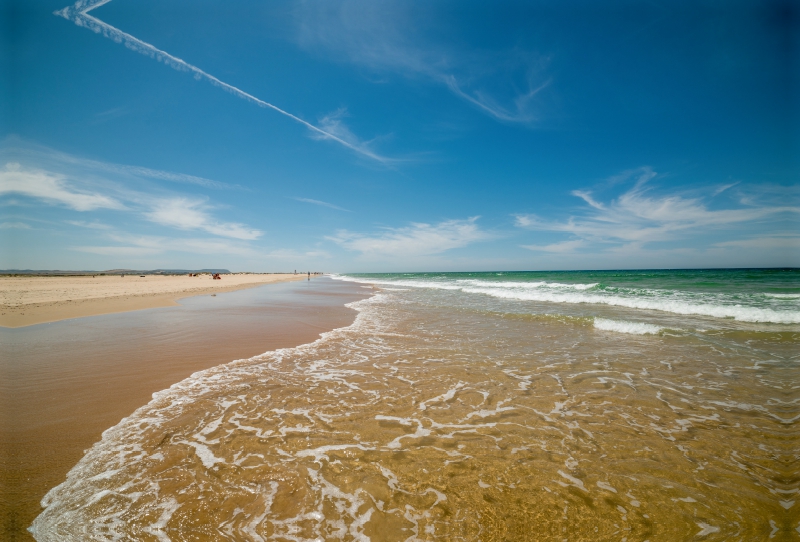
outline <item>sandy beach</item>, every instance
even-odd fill
[[[451,274],[388,274],[314,278],[180,300],[177,306],[74,319],[1,331],[0,392],[0,539],[51,542],[99,540],[167,540],[336,539],[342,532],[373,540],[401,540],[422,532],[430,539],[525,540],[627,540],[789,540],[798,525],[795,445],[797,324],[796,271],[543,272]],[[659,308],[641,307],[643,282]]]
[[[187,275],[97,275],[53,277],[35,276],[0,276],[0,326],[14,328],[67,319],[176,305],[178,299],[201,294],[229,291],[271,283],[305,279],[307,275],[283,274],[224,274],[220,280],[214,280],[207,274],[191,277]]]
[[[63,481],[67,472],[104,431],[149,401],[153,393],[164,389],[197,371],[272,350],[312,342],[323,332],[351,324],[356,312],[343,305],[364,297],[366,289],[322,278],[284,283],[261,288],[185,298],[172,307],[76,319],[14,329],[0,329],[0,340],[9,353],[0,363],[0,453],[0,538],[7,540],[34,540],[26,530],[41,509],[39,502],[48,490]],[[245,280],[285,281],[294,275],[243,275],[240,283],[226,275],[221,282],[199,277],[196,288],[236,288],[259,285]],[[182,277],[147,277],[151,285],[161,284],[164,297],[184,297],[192,282]],[[40,284],[91,284],[92,278],[34,279]],[[102,277],[110,287],[122,281],[119,277]],[[43,288],[37,299],[55,295]],[[185,289],[167,290],[170,283]]]

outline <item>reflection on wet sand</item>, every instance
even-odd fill
[[[34,541],[27,528],[41,511],[40,501],[50,489],[63,481],[67,473],[106,430],[152,398],[152,394],[200,370],[269,350],[311,342],[322,332],[352,323],[356,313],[342,305],[365,297],[366,290],[358,285],[318,280],[269,285],[247,290],[183,299],[180,306],[87,318],[15,329],[0,329],[0,424],[0,541]]]
[[[423,293],[386,292],[353,305],[361,311],[355,325],[329,333],[316,343],[210,369],[171,387],[107,433],[43,502],[47,507],[33,525],[37,540],[424,540],[796,540],[800,530],[796,423],[798,419],[796,333],[696,332],[635,335],[598,329],[580,318],[521,316],[429,303]]]

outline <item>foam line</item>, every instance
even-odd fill
[[[614,320],[596,317],[594,320],[594,327],[600,330],[639,335],[650,334],[656,334],[663,329],[655,325],[639,322],[634,322]]]
[[[616,287],[608,290],[597,289],[598,283],[584,284],[570,284],[539,282],[500,283],[480,280],[469,281],[425,280],[413,279],[399,280],[364,277],[352,277],[333,274],[332,278],[346,281],[371,284],[458,291],[470,294],[481,294],[509,300],[572,304],[594,304],[623,307],[632,309],[660,311],[683,315],[695,315],[723,319],[731,318],[738,321],[786,324],[800,324],[800,312],[793,306],[789,310],[779,307],[759,306],[753,300],[756,295],[759,299],[772,298],[777,294],[766,295],[755,294],[742,304],[742,300],[724,294],[716,295],[707,293],[695,294],[676,290],[642,289]],[[790,303],[794,298],[778,298],[784,303]],[[657,330],[649,329],[652,334]]]
[[[383,163],[387,162],[387,159],[372,152],[362,146],[351,143],[296,116],[272,104],[262,100],[240,89],[222,81],[197,67],[178,58],[112,26],[89,14],[89,12],[111,1],[112,0],[80,0],[73,5],[54,12],[54,15],[60,16],[73,22],[78,26],[87,28],[119,43],[124,43],[127,48],[155,59],[176,70],[191,72],[197,80],[203,79],[220,88],[240,98],[255,104],[263,108],[271,109],[303,125],[323,138],[332,140],[358,153]]]

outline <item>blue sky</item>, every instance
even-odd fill
[[[799,12],[791,2],[533,2],[416,1],[399,2],[143,0],[29,1],[5,0],[0,93],[0,268],[73,269],[222,267],[250,271],[316,270],[337,271],[491,270],[783,266],[800,266],[800,196],[797,75],[800,71]]]

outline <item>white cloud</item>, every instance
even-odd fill
[[[0,173],[0,196],[7,194],[17,194],[45,201],[52,204],[60,204],[77,211],[89,211],[103,208],[110,209],[125,209],[124,205],[115,199],[105,195],[78,189],[70,184],[63,175],[36,169],[24,168],[18,163],[8,162]]]
[[[201,198],[182,195],[154,187],[143,178],[188,182],[205,186],[215,181],[180,174],[88,160],[33,145],[28,145],[11,137],[0,150],[0,157],[9,159],[0,173],[0,195],[4,204],[22,205],[27,202],[8,196],[17,195],[32,198],[47,205],[61,205],[82,213],[106,209],[135,214],[151,222],[183,230],[202,230],[217,236],[246,240],[257,240],[263,232],[240,223],[223,221],[212,216],[212,207]],[[70,225],[93,229],[109,229],[112,227],[93,220],[67,220]],[[30,161],[47,167],[31,167],[19,164],[16,159]],[[143,191],[150,186],[151,191]]]
[[[42,169],[56,169],[62,172],[70,172],[74,175],[87,174],[94,176],[99,174],[122,181],[140,182],[144,179],[151,179],[167,181],[175,183],[191,184],[216,189],[241,189],[241,186],[217,181],[198,176],[137,166],[127,165],[98,161],[72,155],[25,141],[16,136],[9,136],[3,141],[0,150],[0,157],[10,157],[12,162],[35,163]]]
[[[202,201],[179,197],[154,202],[152,211],[145,213],[148,219],[154,222],[184,230],[192,230],[199,229],[219,236],[245,240],[255,240],[261,236],[262,232],[237,223],[229,223],[216,221],[208,214]]]
[[[119,211],[140,212],[149,221],[183,230],[202,230],[217,236],[235,239],[252,240],[260,238],[263,232],[238,223],[217,220],[210,215],[208,206],[201,200],[178,196],[166,197],[116,189],[118,197],[113,197],[99,192],[97,186],[75,181],[62,174],[35,168],[24,167],[15,162],[8,162],[0,173],[0,196],[16,194],[36,199],[50,205],[62,205],[76,211],[87,212],[105,208]],[[84,228],[105,229],[110,227],[99,223],[76,220],[67,223]]]
[[[651,242],[674,240],[707,232],[712,229],[728,229],[763,220],[777,220],[779,216],[800,213],[800,206],[788,204],[780,205],[760,205],[754,200],[747,201],[750,205],[738,208],[713,210],[708,208],[702,198],[678,194],[658,195],[646,184],[657,175],[648,167],[628,173],[628,178],[636,178],[634,186],[615,199],[607,202],[598,201],[590,191],[573,191],[572,193],[590,205],[576,216],[569,217],[566,221],[548,221],[531,214],[516,216],[516,225],[522,228],[566,233],[586,241],[610,243],[632,243],[640,245]]]
[[[434,74],[433,78],[442,82],[455,94],[469,102],[496,119],[510,122],[529,123],[539,119],[530,104],[537,95],[551,84],[552,80],[548,79],[535,88],[529,86],[525,93],[515,95],[512,99],[513,107],[501,105],[496,99],[485,91],[475,90],[471,92],[463,90],[462,85],[453,74]]]
[[[434,4],[424,3],[414,5],[406,2],[371,2],[367,0],[316,3],[298,6],[298,40],[302,46],[344,57],[347,61],[376,70],[397,72],[408,78],[423,77],[447,88],[455,95],[492,117],[506,122],[531,123],[538,119],[539,95],[552,81],[542,74],[548,62],[546,57],[517,49],[501,51],[464,51],[436,40],[442,33],[438,27]]]
[[[536,215],[532,214],[520,214],[518,215],[514,215],[515,219],[515,224],[517,227],[524,228],[535,229],[537,225],[544,224]]]
[[[570,193],[582,199],[591,206],[597,209],[602,210],[606,209],[604,205],[594,200],[589,192],[577,190],[575,190]]]
[[[713,192],[713,196],[716,196],[733,187],[739,184],[739,182],[733,182],[735,183],[730,183],[722,186],[718,188]]]
[[[372,145],[375,140],[363,141],[355,135],[345,123],[343,119],[348,115],[346,108],[340,108],[320,118],[319,123],[320,130],[310,132],[312,139],[320,140],[333,139],[340,142],[343,142],[360,153],[388,165],[399,161],[399,160],[382,156],[372,149]]]
[[[735,240],[718,243],[714,245],[715,247],[726,248],[763,249],[784,249],[788,251],[800,251],[800,236],[770,236],[765,237]],[[800,252],[795,252],[797,255],[796,259],[800,258]]]
[[[304,198],[296,197],[295,200],[298,201],[326,207],[337,210],[342,211],[348,212],[352,212],[352,211],[330,203],[318,200],[308,198]]]
[[[530,250],[557,253],[563,253],[572,252],[579,248],[587,246],[587,241],[579,239],[544,245],[522,245],[522,247]]]
[[[135,177],[142,177],[173,182],[191,184],[197,185],[209,188],[222,189],[237,189],[241,188],[240,186],[191,175],[147,168],[138,166],[133,166],[101,162],[83,159],[78,159],[63,154],[64,159],[71,159],[70,161],[75,164],[83,167],[90,168],[115,174],[127,175]]]
[[[21,222],[4,222],[0,224],[0,229],[32,229],[28,224]]]
[[[448,220],[435,225],[414,222],[410,227],[398,228],[389,228],[380,233],[370,235],[350,232],[343,230],[328,239],[347,249],[356,251],[366,255],[375,255],[397,257],[419,256],[437,254],[452,249],[462,247],[474,242],[488,239],[492,237],[477,226],[476,221],[479,217],[473,217],[466,220]]]
[[[90,229],[105,230],[109,230],[114,229],[110,226],[99,222],[92,222],[71,220],[67,220],[66,223],[76,226]]]

